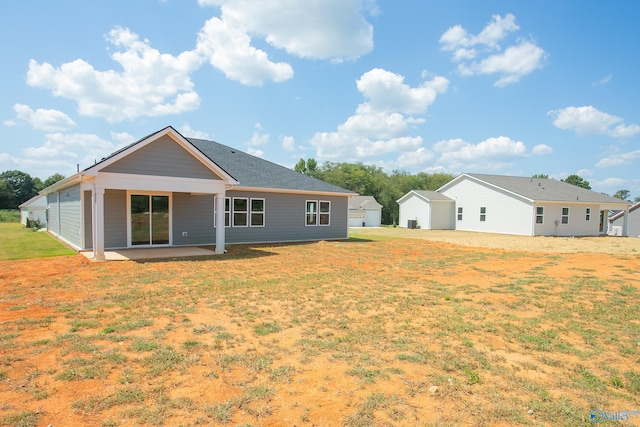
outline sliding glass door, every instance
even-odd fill
[[[169,234],[170,225],[169,214],[169,196],[165,195],[133,194],[130,197],[131,246],[148,245],[167,245],[170,243]]]

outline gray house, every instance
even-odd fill
[[[287,242],[348,238],[348,201],[355,193],[302,174],[216,142],[184,137],[170,126],[138,141],[98,162],[92,166],[41,191],[47,197],[48,231],[77,250],[92,250],[96,260],[104,259],[104,250],[138,247],[186,246],[216,244],[216,253],[223,253],[225,243]]]

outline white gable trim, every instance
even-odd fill
[[[444,185],[436,191],[441,193],[449,189],[465,179],[468,179],[474,182],[482,184],[493,189],[498,190],[504,193],[526,202],[533,203],[537,200],[531,199],[522,195],[485,181],[467,174],[463,173],[448,183]]]
[[[210,170],[219,177],[227,184],[236,185],[238,182],[230,175],[202,153],[198,150],[187,140],[172,127],[168,127],[138,142],[97,164],[89,168],[83,172],[84,175],[93,176],[97,176],[105,168],[128,156],[132,153],[156,141],[165,136],[169,137],[188,152]]]

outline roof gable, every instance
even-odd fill
[[[153,164],[153,162],[146,162],[149,169],[148,174],[154,174],[162,176],[184,176],[186,172],[180,172],[176,175],[172,175],[174,170],[196,168],[196,171],[191,171],[189,177],[193,177],[194,172],[197,175],[204,173],[200,165],[211,171],[215,175],[209,175],[208,179],[216,178],[224,180],[230,183],[236,183],[233,177],[210,158],[204,155],[177,131],[170,126],[145,137],[103,159],[99,162],[83,171],[85,175],[97,175],[99,171],[110,172],[119,172],[136,173],[135,163],[139,162],[147,156],[153,148],[161,147],[178,157],[170,164]],[[176,169],[176,162],[187,161],[188,165],[181,165]],[[177,150],[173,143],[182,148],[184,151]],[[203,178],[203,176],[194,176],[198,178]]]
[[[354,209],[379,209],[383,206],[377,202],[373,196],[352,196],[349,201],[349,205]]]
[[[397,203],[401,203],[407,200],[412,197],[417,197],[427,202],[441,201],[446,202],[453,202],[453,200],[447,196],[436,191],[426,190],[412,190],[397,200]]]

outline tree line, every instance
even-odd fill
[[[23,203],[38,194],[39,191],[65,178],[63,175],[57,173],[49,177],[43,181],[40,178],[32,177],[27,173],[17,170],[10,170],[0,173],[0,209],[17,209],[19,205]]]
[[[296,171],[352,191],[364,196],[373,196],[382,206],[382,224],[398,224],[399,212],[399,206],[396,201],[411,190],[436,190],[453,179],[455,175],[444,173],[424,173],[410,174],[404,171],[394,171],[390,174],[385,173],[380,167],[365,165],[361,163],[340,163],[328,162],[318,165],[315,159],[309,158],[308,160],[300,159],[294,167]],[[590,183],[578,175],[570,175],[561,181],[587,189],[591,189]],[[631,201],[629,190],[620,190],[612,196],[624,200]],[[531,177],[550,179],[547,174],[536,174]],[[634,202],[640,202],[640,197],[636,197]]]
[[[307,160],[302,159],[295,165],[294,169],[299,172],[352,191],[364,196],[373,196],[383,206],[382,213],[382,224],[398,224],[399,206],[396,201],[411,190],[436,190],[451,180],[456,176],[446,173],[435,173],[431,174],[422,172],[415,174],[410,174],[404,171],[394,171],[390,174],[385,173],[382,168],[360,163],[343,163],[325,162],[320,167],[312,157]]]

